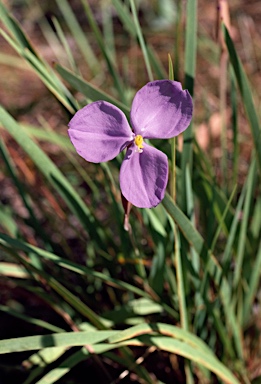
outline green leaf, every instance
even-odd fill
[[[91,344],[96,344],[107,339],[109,337],[115,334],[118,331],[105,331],[101,331],[87,332],[66,332],[46,335],[32,336],[2,340],[0,340],[0,354],[18,352],[41,349],[45,348],[56,347],[81,346]]]
[[[71,369],[82,361],[87,359],[88,357],[92,357],[92,354],[89,353],[86,348],[83,347],[80,351],[78,351],[66,359],[57,367],[53,369],[42,377],[36,384],[51,384],[55,383],[62,377],[70,371]],[[46,351],[51,349],[47,348],[44,350],[40,352]],[[30,384],[27,381],[22,384]],[[55,348],[50,348],[53,349],[57,349]]]
[[[241,330],[238,324],[230,302],[231,298],[231,291],[230,286],[226,278],[223,276],[222,269],[218,262],[208,249],[202,237],[185,214],[181,211],[167,193],[161,203],[162,204],[179,227],[189,244],[194,247],[195,250],[202,259],[218,289],[218,292],[225,310],[225,315],[230,326],[230,329],[234,336],[238,356],[243,359],[243,349],[241,337]]]
[[[16,264],[7,262],[0,262],[0,274],[6,276],[11,277],[24,279],[25,278],[29,278],[29,274],[27,273],[26,269]]]
[[[128,116],[130,111],[128,107],[124,104],[120,102],[116,99],[96,87],[90,83],[84,80],[78,75],[72,73],[72,72],[58,64],[56,64],[55,67],[57,71],[62,77],[66,81],[75,89],[80,92],[92,101],[103,100],[107,101],[115,105],[119,108]]]
[[[241,62],[237,54],[232,40],[227,29],[224,24],[222,26],[226,45],[228,50],[230,61],[234,70],[237,82],[242,99],[249,122],[253,138],[253,142],[256,150],[256,154],[259,166],[261,171],[261,130],[257,112],[254,104],[251,89],[248,80]]]
[[[77,109],[77,105],[74,99],[70,93],[58,78],[50,67],[41,59],[33,53],[27,48],[23,48],[4,31],[0,27],[0,33],[10,45],[12,47],[16,50],[18,54],[22,56],[29,64],[47,87],[54,95],[65,107],[70,113],[74,113]]]
[[[28,254],[33,253],[39,258],[44,258],[52,261],[58,265],[69,270],[82,275],[86,275],[91,276],[104,282],[108,284],[111,284],[119,289],[127,291],[132,292],[137,295],[143,297],[150,298],[149,294],[145,291],[139,288],[124,281],[112,278],[106,274],[101,272],[96,271],[92,268],[85,267],[77,264],[71,261],[67,260],[52,253],[17,239],[14,239],[7,235],[0,232],[0,246],[9,247],[13,250],[15,249],[24,251]]]
[[[54,347],[66,347],[86,345],[91,345],[94,353],[103,353],[108,350],[126,345],[148,345],[155,346],[161,350],[167,351],[187,358],[209,369],[222,379],[225,383],[234,384],[240,384],[234,376],[215,356],[205,343],[192,334],[176,327],[164,324],[144,324],[136,326],[124,331],[105,331],[71,332],[38,336],[32,336],[13,339],[0,340],[0,354],[7,353]],[[110,344],[102,343],[108,338]]]
[[[95,35],[96,40],[100,48],[106,62],[108,69],[108,70],[112,77],[114,81],[115,88],[117,89],[119,96],[125,103],[126,99],[126,95],[124,91],[122,80],[116,67],[112,60],[104,41],[103,37],[97,22],[94,16],[91,8],[88,1],[86,0],[81,0],[84,10],[89,22],[90,26],[92,29]]]
[[[124,343],[130,345],[141,345],[156,346],[159,350],[163,350],[172,353],[177,354],[205,367],[214,373],[220,378],[222,379],[224,383],[231,384],[239,384],[239,381],[237,379],[226,366],[221,363],[217,358],[208,353],[198,350],[183,342],[169,337],[159,336],[158,335],[154,336],[143,335]],[[209,348],[209,352],[211,351]]]
[[[153,76],[150,63],[149,57],[146,44],[144,39],[140,25],[138,18],[137,12],[134,0],[130,0],[130,5],[133,16],[134,24],[136,31],[137,36],[141,47],[146,67],[149,80],[149,81],[153,81]]]
[[[243,321],[245,325],[249,319],[251,312],[251,308],[253,304],[258,288],[260,284],[261,272],[261,240],[260,242],[253,266],[251,268],[251,274],[249,277],[249,285],[247,289],[246,296],[244,300]]]
[[[194,83],[196,63],[197,41],[197,0],[188,0],[186,4],[186,24],[185,47],[185,89],[187,89],[192,97],[194,92]],[[190,123],[189,127],[184,131],[183,136],[183,148],[181,156],[181,169],[182,173],[181,176],[182,185],[181,196],[186,196],[186,182],[187,166],[191,176],[192,174],[192,169],[193,159],[192,155],[193,151],[192,146],[193,134],[192,127],[192,123]],[[179,201],[179,203],[184,211],[186,206],[186,201],[187,200],[183,199]],[[189,213],[186,207],[187,215]]]
[[[227,383],[239,383],[229,370],[217,359],[211,350],[201,339],[189,332],[175,326],[159,323],[154,324],[142,324],[130,328],[110,337],[109,340],[110,343],[123,343],[124,339],[126,345],[139,345],[139,342],[149,345],[154,345],[161,350],[163,350],[180,355],[200,364],[209,369],[223,379]]]
[[[33,318],[16,311],[8,307],[9,306],[0,305],[0,311],[4,312],[8,314],[24,321],[30,324],[36,325],[38,327],[42,327],[40,328],[46,329],[53,332],[62,332],[65,330],[54,325],[40,319]],[[25,277],[27,276],[22,276]],[[1,272],[1,268],[0,270]]]
[[[244,260],[246,253],[245,251],[247,239],[247,233],[249,222],[250,206],[254,198],[253,194],[257,171],[256,161],[255,157],[250,166],[246,182],[246,195],[244,204],[243,209],[243,215],[242,222],[240,228],[238,247],[234,274],[233,285],[235,289],[237,289],[241,279],[242,275],[242,268]]]
[[[98,73],[101,67],[100,63],[95,54],[88,40],[87,35],[83,29],[77,19],[68,1],[66,0],[57,0],[56,3],[60,10],[68,26],[76,44],[77,44],[86,62],[94,73]]]
[[[24,130],[22,130],[20,126],[4,108],[0,106],[0,121],[5,129],[7,130],[33,161],[38,168],[59,194],[60,194],[74,214],[78,217],[83,226],[93,237],[93,239],[98,239],[97,226],[98,226],[96,221],[89,210],[80,197],[67,180],[56,166],[50,159],[38,146],[34,141],[28,137]]]
[[[19,43],[20,47],[26,48],[31,51],[34,55],[38,55],[37,54],[25,33],[23,31],[20,27],[18,23],[15,19],[8,11],[5,7],[1,1],[0,4],[0,18],[4,24],[17,41]]]

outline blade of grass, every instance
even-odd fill
[[[223,32],[226,44],[229,54],[230,61],[234,71],[244,107],[249,121],[252,134],[253,138],[253,142],[256,150],[255,153],[257,157],[260,171],[261,169],[261,129],[258,117],[255,106],[253,100],[251,89],[248,80],[241,62],[237,54],[232,40],[227,29],[223,23]]]
[[[30,66],[29,64],[25,63],[23,59],[19,57],[13,56],[15,55],[11,55],[4,53],[0,53],[0,63],[6,65],[8,65],[8,67],[13,67],[20,70],[27,71],[31,71],[33,70]]]
[[[41,349],[45,348],[56,347],[81,346],[91,344],[93,345],[105,340],[109,337],[117,333],[117,331],[102,330],[90,332],[91,331],[83,332],[66,332],[56,333],[48,335],[30,336],[25,337],[2,340],[0,340],[0,354],[33,350]]]
[[[77,311],[88,319],[93,325],[99,329],[105,330],[107,327],[103,323],[99,317],[92,309],[85,304],[76,296],[71,292],[64,286],[54,278],[48,274],[34,266],[32,262],[28,261],[23,257],[9,250],[9,251],[17,260],[23,264],[26,269],[30,271],[36,276],[37,281],[39,276],[41,280],[42,279],[47,282],[48,286],[58,293],[65,301]],[[9,248],[4,248],[7,250]]]
[[[120,280],[111,277],[107,274],[96,271],[92,268],[84,267],[60,257],[52,253],[16,239],[14,239],[7,235],[0,232],[0,245],[5,249],[13,249],[21,250],[27,253],[32,253],[39,258],[45,258],[52,261],[58,265],[79,274],[91,276],[102,281],[107,284],[119,289],[125,290],[133,293],[138,296],[148,298],[152,298],[149,293],[135,286]],[[154,296],[153,297],[154,301],[160,303],[166,312],[170,314],[172,317],[176,318],[176,312],[159,298]]]
[[[68,43],[66,37],[60,24],[57,18],[53,17],[52,20],[58,36],[60,40],[65,52],[66,52],[66,56],[72,70],[77,73],[78,71],[78,69],[73,56],[72,52]]]
[[[120,99],[123,100],[123,103],[126,103],[126,98],[123,86],[122,81],[118,73],[117,69],[112,61],[111,57],[105,45],[103,37],[98,25],[95,19],[90,6],[87,0],[81,0],[84,10],[89,22],[90,26],[92,29],[94,33],[97,42],[103,55],[107,65],[109,72],[111,75],[114,81],[115,88],[117,89]]]
[[[106,349],[105,345],[101,342],[109,338],[110,348],[117,348],[123,345],[155,345],[157,348],[177,354],[192,360],[206,367],[223,379],[225,383],[239,384],[238,380],[234,376],[214,355],[210,349],[197,337],[176,327],[158,324],[145,325],[143,323],[141,328],[133,327],[123,332],[115,331],[71,332],[39,336],[32,336],[20,338],[3,340],[0,341],[0,353],[9,353],[14,351],[24,351],[54,346],[55,347],[67,346],[92,345],[94,353],[103,353]],[[168,333],[173,332],[182,340],[176,340],[175,338],[159,334],[159,330],[165,327]],[[193,339],[195,344],[192,347]]]
[[[251,315],[251,308],[253,305],[256,293],[257,293],[260,282],[261,274],[261,240],[259,246],[252,268],[251,269],[251,274],[249,277],[249,285],[244,299],[243,320],[243,325],[246,325]]]
[[[67,346],[92,345],[93,353],[103,353],[107,350],[119,347],[125,345],[154,345],[161,350],[163,350],[180,355],[206,367],[219,376],[225,383],[234,384],[239,384],[239,382],[235,377],[212,353],[210,349],[205,346],[204,349],[197,349],[195,354],[195,347],[190,346],[191,342],[185,343],[170,337],[159,335],[154,335],[144,334],[146,331],[141,335],[133,339],[126,340],[121,342],[110,341],[111,344],[107,346],[100,342],[115,334],[119,334],[119,331],[97,331],[95,332],[79,332],[55,334],[40,336],[33,336],[13,339],[3,340],[0,341],[0,353],[9,353],[15,351],[25,351],[35,349],[42,349],[43,347],[60,346]],[[157,331],[157,323],[151,328]],[[133,330],[134,338],[136,333]],[[198,343],[201,340],[197,338]]]
[[[210,248],[211,252],[214,252],[217,241],[220,234],[222,230],[223,224],[231,206],[237,189],[237,185],[235,185],[232,191],[226,206],[223,213],[220,221],[212,240],[211,246]]]
[[[242,272],[242,267],[244,259],[247,235],[247,231],[249,223],[250,205],[253,199],[254,185],[256,181],[257,165],[255,159],[255,157],[250,166],[246,183],[247,188],[246,193],[246,197],[244,202],[243,211],[243,215],[242,222],[240,227],[239,240],[235,268],[234,276],[233,281],[233,286],[237,291],[241,280]]]
[[[198,289],[201,295],[204,299],[204,302],[207,303],[207,307],[208,313],[212,316],[218,333],[224,347],[227,351],[231,357],[234,357],[233,348],[231,341],[227,337],[226,329],[229,328],[229,324],[227,321],[227,328],[225,328],[220,319],[220,311],[216,307],[212,309],[209,303],[208,297],[208,293],[210,289],[211,283],[211,279],[210,281],[209,276],[208,263],[205,267],[204,274],[200,285]],[[222,224],[224,221],[230,206],[231,206],[237,187],[235,186],[232,192],[219,224],[214,235],[211,243],[210,252],[213,253],[219,236],[222,229]],[[199,318],[201,310],[199,306],[195,316]],[[229,293],[229,297],[232,298],[232,289]],[[219,285],[221,287],[221,281]]]
[[[29,222],[34,229],[40,236],[43,241],[44,241],[47,248],[52,249],[52,246],[47,235],[38,220],[33,208],[31,200],[28,194],[23,185],[19,179],[14,165],[10,154],[3,140],[0,140],[0,154],[3,159],[5,165],[18,192],[29,215]],[[4,222],[7,223],[7,221]],[[17,230],[18,232],[18,227]]]
[[[183,5],[181,0],[177,1],[177,13],[175,31],[175,36],[176,40],[174,48],[174,64],[175,70],[176,76],[175,74],[176,81],[180,81],[180,62],[181,48],[183,41],[182,40],[183,34],[182,27],[184,17],[183,16]]]
[[[243,205],[245,198],[245,197],[247,186],[246,181],[239,197],[238,202],[235,211],[234,217],[230,227],[229,234],[228,238],[227,239],[225,249],[224,249],[222,262],[224,275],[227,275],[228,269],[230,268],[231,260],[231,256],[233,252],[233,244],[235,243],[237,230],[240,223],[240,218]]]
[[[229,70],[230,78],[230,91],[231,103],[232,113],[231,120],[233,132],[233,152],[232,154],[233,158],[232,162],[233,164],[233,168],[232,185],[236,184],[237,183],[238,175],[239,153],[238,127],[238,99],[236,87],[236,81],[235,76],[232,70],[231,65],[230,68],[230,72]]]
[[[59,364],[59,366],[54,368],[43,376],[40,380],[37,381],[36,384],[51,384],[55,383],[65,375],[74,367],[81,362],[86,360],[90,357],[93,356],[85,349],[87,348],[82,348],[81,350],[74,353],[69,357]],[[32,381],[27,382],[27,381],[22,384],[30,384],[31,382]]]
[[[64,332],[64,329],[61,328],[51,324],[47,322],[40,319],[33,318],[18,312],[9,308],[9,306],[0,305],[0,311],[1,311],[8,314],[9,315],[15,317],[24,321],[28,323],[42,328],[50,331],[59,333],[60,332]]]
[[[148,76],[149,80],[149,81],[153,81],[153,76],[150,63],[146,45],[144,40],[142,32],[138,18],[137,12],[134,0],[130,0],[130,5],[133,17],[134,23],[135,29],[136,27],[136,32],[142,51]]]
[[[89,307],[80,300],[73,294],[63,286],[58,281],[53,278],[48,276],[44,276],[47,280],[49,285],[67,302],[80,313],[87,317],[93,325],[97,327],[100,330],[107,330],[107,327],[99,316]],[[148,373],[144,367],[139,367],[137,364],[135,367],[138,374],[139,374],[148,381],[146,382],[153,384]],[[132,351],[125,347],[121,350],[124,355],[126,360],[132,360],[133,358]],[[111,336],[109,334],[106,338]],[[84,343],[85,345],[91,343]]]
[[[60,81],[48,65],[33,52],[26,47],[21,46],[14,40],[3,30],[0,27],[0,33],[9,44],[11,46],[17,51],[19,55],[23,57],[29,64],[41,79],[47,87],[55,96],[66,108],[69,112],[73,113],[77,110],[77,106],[75,101],[70,93]],[[0,13],[0,19],[1,17],[1,11]],[[17,28],[21,28],[18,25]]]
[[[50,125],[43,117],[39,117],[39,120],[42,126],[41,128],[36,128],[29,126],[23,126],[28,133],[30,137],[35,138],[42,139],[47,142],[56,143],[59,147],[64,155],[78,172],[80,177],[83,179],[90,188],[93,194],[95,200],[99,201],[100,197],[100,190],[97,184],[96,180],[93,180],[91,175],[87,171],[85,167],[81,165],[80,158],[74,156],[75,153],[74,148],[71,143],[67,134],[66,136],[59,134],[55,133]]]
[[[172,176],[171,181],[171,195],[174,201],[176,201],[176,137],[170,139],[171,149],[171,166],[172,164],[171,173]],[[172,60],[170,55],[168,55],[169,71],[169,79],[173,81],[174,81],[174,72]]]
[[[193,186],[196,192],[198,197],[203,205],[203,206],[207,207],[211,207],[211,214],[213,219],[215,218],[219,224],[221,221],[222,215],[227,205],[228,200],[223,191],[217,184],[214,178],[208,178],[205,172],[198,169],[193,173],[196,174],[196,182]],[[234,212],[233,207],[230,206],[229,210],[226,216],[226,221],[222,222],[223,228],[224,233],[228,235],[230,224],[234,216]],[[210,239],[212,238],[212,234],[209,235]]]
[[[197,0],[188,0],[186,7],[186,24],[185,47],[185,87],[189,92],[193,97],[194,89],[194,83],[196,63],[197,39]],[[186,169],[188,165],[189,169],[190,176],[192,173],[192,141],[193,139],[192,122],[183,134],[183,148],[181,156],[181,169],[182,173],[181,177],[182,183],[182,187],[181,196],[186,196]],[[184,212],[187,211],[185,199],[183,199],[179,202]]]
[[[0,273],[1,275],[11,277],[25,279],[23,278],[28,278],[30,277],[24,268],[16,264],[7,262],[0,262]]]
[[[153,69],[154,69],[156,79],[166,79],[167,77],[167,73],[154,48],[154,47],[147,43],[147,50],[149,58],[149,60]]]
[[[43,11],[40,5],[35,2],[34,6],[37,7],[37,13],[40,15],[39,26],[44,37],[47,43],[52,50],[53,53],[57,60],[61,62],[66,59],[64,52],[64,48],[61,45],[61,43],[57,35],[49,22],[45,16]],[[27,5],[30,6],[30,4]]]
[[[106,274],[101,272],[96,271],[91,268],[85,267],[82,266],[58,256],[53,253],[47,251],[17,239],[14,239],[7,235],[0,232],[0,245],[13,249],[21,250],[27,253],[33,253],[40,258],[44,258],[52,261],[58,265],[79,274],[92,276],[103,281],[108,284],[121,289],[132,292],[137,295],[143,297],[150,298],[150,295],[146,292],[126,282],[116,279],[112,278]]]
[[[4,228],[11,236],[16,236],[18,233],[19,232],[18,227],[16,221],[13,216],[14,215],[10,212],[10,208],[5,206],[0,203],[0,227]]]
[[[129,34],[133,37],[136,37],[137,35],[137,30],[135,27],[134,20],[132,17],[128,7],[126,3],[125,3],[120,0],[112,0],[112,3],[115,8],[120,19],[124,27],[128,34]]]
[[[0,106],[0,121],[6,129],[29,156],[38,168],[62,197],[70,208],[78,218],[86,230],[92,235],[93,239],[99,239],[98,230],[99,225],[85,204],[60,171],[50,159],[26,134],[15,120]]]
[[[26,133],[29,136],[33,139],[35,139],[49,143],[55,144],[61,148],[63,150],[67,152],[69,151],[74,152],[74,148],[71,144],[69,137],[64,135],[63,134],[52,131],[50,126],[48,125],[47,125],[46,121],[41,118],[38,119],[42,122],[42,126],[39,127],[20,123],[20,126]]]
[[[167,211],[177,224],[190,245],[194,247],[195,250],[204,262],[204,264],[209,266],[209,272],[213,280],[217,286],[220,297],[223,304],[228,323],[233,333],[236,346],[237,353],[240,358],[243,358],[243,349],[241,337],[241,330],[236,320],[235,315],[231,307],[230,296],[231,298],[231,291],[229,283],[224,276],[222,280],[222,284],[220,284],[220,278],[222,275],[222,270],[218,262],[215,258],[213,254],[210,253],[202,237],[187,217],[174,203],[168,194],[166,193],[162,203]]]
[[[178,275],[180,275],[180,293],[182,298],[183,324],[183,328],[187,330],[189,329],[188,306],[186,298],[186,289],[188,293],[190,289],[189,282],[189,276],[186,265],[189,263],[188,258],[188,254],[186,244],[181,240],[181,251],[176,253],[177,255],[177,267]],[[186,171],[186,200],[187,212],[193,225],[195,225],[194,202],[192,188],[192,182],[190,173],[189,168],[189,164],[187,164]],[[193,384],[194,382],[192,371],[192,367],[190,363],[186,361],[185,366],[186,379],[188,384]],[[193,264],[199,265],[199,256],[192,246],[191,253],[191,257],[196,259],[193,260]]]
[[[26,380],[22,383],[24,384],[28,384],[37,383],[39,382],[35,379],[40,377],[44,372],[48,365],[54,363],[65,353],[67,348],[65,347],[49,347],[51,348],[46,348],[39,351],[30,356],[27,360],[23,361],[23,366],[30,367],[30,369],[33,364],[32,370],[31,368],[30,373]]]
[[[157,245],[156,251],[152,261],[152,264],[149,279],[150,285],[153,290],[157,293],[157,295],[161,296],[164,288],[164,273],[166,265],[166,254],[164,244],[164,242],[159,240]]]
[[[78,109],[77,104],[75,100],[68,90],[56,75],[52,69],[48,67],[46,69],[46,65],[29,51],[25,50],[23,54],[25,58],[34,68],[38,75],[48,88],[54,95],[69,111],[69,112],[74,113]]]
[[[112,4],[113,4],[122,23],[127,33],[133,38],[137,38],[142,49],[141,42],[142,40],[144,41],[140,27],[138,21],[138,28],[135,24],[134,18],[126,4],[119,0],[112,0]],[[163,79],[167,77],[167,73],[159,59],[158,60],[157,55],[154,51],[153,47],[148,44],[144,43],[145,47],[145,51],[147,51],[147,59],[150,67],[152,65],[156,74],[158,79]],[[140,30],[142,39],[140,40],[138,34],[138,29]],[[145,55],[144,58],[145,60]]]
[[[106,48],[107,46],[109,51],[113,62],[114,64],[116,61],[116,57],[115,42],[113,24],[112,8],[108,1],[109,0],[102,0],[101,3],[100,7],[102,16],[103,30],[103,36]]]
[[[123,103],[119,101],[113,97],[99,89],[90,83],[84,80],[78,75],[76,75],[67,69],[63,67],[56,63],[55,67],[57,71],[65,81],[66,81],[75,89],[80,92],[92,101],[103,100],[110,102],[118,107],[128,116],[130,111],[129,107],[128,107]]]
[[[17,42],[19,43],[20,47],[26,48],[30,51],[35,55],[37,56],[37,54],[25,33],[24,32],[20,27],[18,23],[14,17],[9,13],[7,9],[2,2],[1,0],[0,3],[0,18],[6,27],[11,33]]]
[[[94,74],[99,72],[101,69],[100,63],[95,54],[87,38],[87,33],[83,30],[76,17],[68,1],[66,0],[56,0],[56,3],[60,10],[68,26],[76,44],[77,44],[86,62]]]
[[[196,363],[205,367],[217,375],[224,383],[231,384],[238,384],[240,383],[231,371],[216,358],[207,353],[202,353],[200,350],[195,353],[195,349],[181,341],[172,338],[161,336],[143,335],[125,342],[119,343],[122,345],[143,345],[156,346],[160,350],[168,351],[168,352],[180,355]]]

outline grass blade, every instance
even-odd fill
[[[101,342],[105,340],[109,337],[115,334],[118,331],[109,331],[105,331],[69,332],[64,332],[47,335],[33,336],[12,339],[0,340],[0,354],[25,351],[34,350],[53,347],[57,347],[80,346],[90,344],[95,344]]]
[[[79,48],[86,62],[89,66],[93,73],[98,73],[100,70],[100,63],[96,57],[87,38],[87,34],[83,30],[80,25],[68,1],[66,0],[57,0],[56,3],[62,13],[65,20],[75,41]]]
[[[186,28],[185,51],[185,87],[189,92],[193,97],[194,89],[194,83],[196,62],[197,40],[197,0],[188,0],[186,7]],[[192,175],[192,141],[193,139],[192,122],[191,122],[188,128],[184,131],[183,136],[183,148],[181,158],[181,167],[182,173],[181,177],[182,183],[182,187],[181,196],[186,196],[186,177],[187,167],[189,167],[189,174]],[[183,200],[179,202],[185,212],[186,203],[184,198]]]
[[[123,87],[122,81],[108,51],[104,43],[103,37],[98,25],[95,19],[90,6],[87,0],[81,0],[85,12],[91,27],[95,35],[97,42],[98,43],[105,60],[107,64],[108,69],[114,81],[115,88],[117,89],[119,96],[123,101],[125,104],[126,100],[125,93]]]
[[[230,286],[226,278],[223,276],[221,285],[220,282],[222,274],[222,270],[214,255],[209,253],[209,251],[202,237],[195,228],[191,222],[187,217],[174,203],[168,194],[166,194],[162,202],[163,205],[167,211],[177,224],[188,242],[195,250],[204,262],[209,268],[209,273],[218,288],[219,295],[224,307],[226,317],[231,330],[234,336],[238,356],[243,359],[243,349],[241,337],[241,331],[232,308],[231,307],[231,291]]]
[[[256,150],[256,154],[259,166],[261,171],[261,129],[257,113],[254,104],[251,89],[248,80],[241,62],[237,54],[232,40],[227,29],[223,23],[223,30],[225,41],[229,54],[230,61],[234,71],[236,77],[239,90],[240,91],[244,107],[249,121],[253,139],[253,142]]]
[[[91,213],[80,197],[72,187],[60,171],[50,159],[26,134],[19,125],[4,108],[0,106],[0,121],[5,128],[35,163],[38,168],[66,202],[69,208],[73,211],[80,221],[85,229],[94,236],[94,239],[97,238],[97,233],[96,228],[98,224],[94,225],[95,220]]]
[[[121,109],[125,114],[129,115],[129,108],[124,104],[108,94],[99,89],[90,83],[84,80],[78,75],[76,75],[67,69],[63,67],[56,63],[55,67],[57,71],[62,77],[66,81],[75,89],[83,94],[92,101],[103,100],[107,101],[115,105]]]
[[[253,198],[253,194],[254,186],[256,179],[256,174],[257,170],[256,161],[252,161],[246,182],[247,187],[245,200],[243,208],[243,217],[242,222],[240,227],[239,240],[237,252],[236,262],[233,283],[233,285],[236,290],[238,289],[238,285],[240,281],[240,278],[242,274],[242,267],[244,259],[245,254],[245,250],[247,238],[247,231],[249,223],[250,205]]]
[[[243,323],[246,324],[250,316],[251,312],[251,308],[253,304],[256,293],[258,289],[259,283],[260,285],[261,271],[261,241],[259,245],[259,246],[254,263],[253,265],[251,274],[249,278],[249,285],[244,302],[243,319]]]
[[[135,4],[134,0],[130,0],[130,5],[132,12],[137,35],[142,51],[146,67],[148,75],[149,81],[153,81],[153,76],[150,63],[146,45],[144,40],[139,22],[138,18]]]

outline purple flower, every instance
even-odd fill
[[[168,80],[161,80],[148,83],[137,92],[133,100],[130,115],[132,130],[123,112],[115,106],[105,101],[97,101],[90,104],[78,111],[69,123],[69,135],[72,143],[81,157],[90,162],[96,163],[108,161],[114,158],[127,147],[126,154],[120,170],[119,182],[122,193],[125,198],[134,205],[141,208],[149,208],[157,206],[163,199],[168,179],[168,160],[165,154],[146,143],[143,139],[168,139],[176,136],[187,128],[192,118],[193,106],[191,97],[187,90],[183,91],[180,83]]]

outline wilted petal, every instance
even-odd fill
[[[131,114],[131,121],[134,132],[141,135],[146,138],[153,139],[153,138],[166,139],[176,136],[187,128],[191,120],[193,109],[192,98],[187,90],[182,90],[181,83],[169,80],[158,80],[147,84],[137,92],[132,103]]]
[[[164,196],[168,178],[168,163],[167,156],[163,153],[155,148],[144,143],[143,153],[135,152],[135,144],[128,148],[126,155],[120,169],[120,185],[122,193],[126,199],[134,205],[140,208],[150,208],[158,205]]]
[[[97,101],[86,106],[77,112],[71,120],[69,124],[69,128],[68,132],[72,143],[76,149],[79,155],[88,161],[96,163],[103,162],[110,160],[117,156],[132,140],[133,136],[127,120],[123,112],[115,106],[105,101]]]

